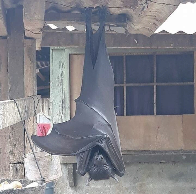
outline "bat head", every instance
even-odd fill
[[[92,154],[91,160],[90,158],[89,163],[87,171],[90,177],[88,178],[95,180],[99,180],[110,179],[108,178],[113,177],[114,174],[112,165],[107,156],[102,150],[98,149]]]

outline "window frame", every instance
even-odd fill
[[[194,97],[193,95],[194,101],[193,105],[194,111],[193,115],[194,113],[195,115],[195,105],[196,107],[195,100],[195,81],[196,71],[195,62],[194,60],[195,56],[193,51],[179,52],[171,52],[167,51],[169,52],[148,52],[142,53],[144,52],[128,53],[109,53],[109,57],[116,56],[123,57],[123,83],[121,84],[114,84],[114,87],[123,87],[123,95],[124,105],[123,110],[124,108],[124,114],[119,116],[146,116],[144,115],[127,115],[127,105],[126,101],[127,94],[126,96],[127,86],[153,86],[154,90],[154,97],[153,102],[154,110],[154,114],[150,116],[156,116],[157,114],[157,86],[174,86],[193,85],[194,89]],[[156,79],[157,78],[157,74],[156,70],[157,70],[156,56],[159,55],[181,55],[184,54],[192,54],[193,56],[193,68],[194,74],[193,82],[174,82],[162,83],[158,83]],[[153,68],[154,72],[153,81],[152,83],[126,83],[126,56],[133,56],[135,55],[149,55],[153,56]]]

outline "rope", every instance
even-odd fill
[[[30,138],[25,125],[25,121],[22,121],[23,120],[22,117],[21,112],[20,112],[18,104],[15,99],[10,99],[13,100],[17,108],[19,115],[23,125],[24,130],[27,136],[27,138],[29,142],[31,151],[32,151],[36,164],[37,167],[41,178],[42,183],[43,182],[45,182],[45,180],[43,176],[42,175],[37,159],[35,153],[33,149],[33,147],[31,143]],[[35,106],[35,101],[33,97],[34,103],[34,113],[36,113],[36,110],[38,106],[39,102],[39,99],[36,107]]]

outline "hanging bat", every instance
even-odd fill
[[[119,136],[114,107],[114,76],[107,52],[105,42],[105,30],[104,17],[101,17],[100,27],[94,35],[91,26],[91,12],[88,8],[87,14],[85,58],[84,63],[82,84],[80,96],[76,100],[76,109],[75,116],[69,121],[62,123],[54,124],[51,133],[45,137],[32,136],[32,140],[38,147],[51,154],[68,156],[73,155],[77,155],[77,172],[81,175],[89,174],[89,180],[99,180],[108,179],[111,177],[115,178],[115,174],[119,176],[123,176],[125,170],[121,152]]]

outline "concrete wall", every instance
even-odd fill
[[[76,180],[76,187],[69,187],[67,176],[68,176],[68,171],[65,164],[63,167],[63,175],[55,185],[55,194],[196,194],[196,183],[195,185],[196,177],[196,164],[192,163],[170,163],[148,164],[136,164],[126,164],[126,174],[121,178],[119,178],[119,183],[112,179],[110,180],[96,182],[94,181],[90,182],[89,186],[86,186],[86,182],[88,178],[88,174],[83,177],[77,175]]]

